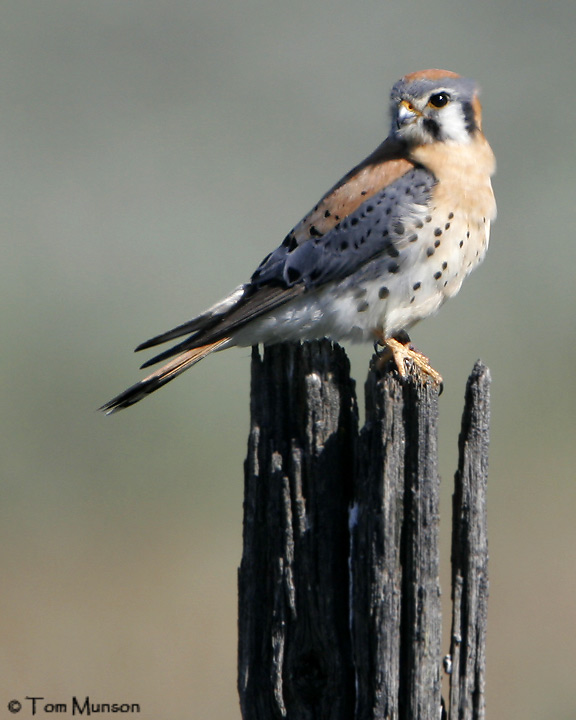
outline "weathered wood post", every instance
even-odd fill
[[[251,427],[245,476],[244,547],[239,576],[239,687],[243,717],[251,720],[281,718],[353,718],[355,695],[349,624],[349,590],[348,567],[349,545],[348,514],[353,488],[357,415],[354,390],[345,351],[326,342],[297,345],[278,345],[266,349],[262,360],[254,349],[252,360]]]
[[[486,501],[490,412],[489,393],[491,378],[487,367],[478,362],[468,380],[465,405],[459,442],[459,461],[453,498],[452,561],[452,626],[450,656],[450,720],[485,720],[485,707],[486,638],[488,585],[488,547]]]
[[[244,545],[239,577],[239,690],[243,719],[439,720],[441,711],[441,621],[438,572],[437,390],[432,385],[400,380],[396,374],[371,368],[366,385],[366,423],[359,435],[354,385],[343,349],[324,341],[267,348],[262,358],[254,348],[252,363],[251,428],[245,474]],[[487,587],[484,507],[488,424],[488,373],[478,365],[469,383],[460,444],[461,454],[454,503],[452,677],[450,696],[454,720],[483,718],[485,616]],[[483,469],[483,491],[475,492],[477,468]]]
[[[438,557],[439,503],[439,478],[437,470],[437,410],[438,390],[431,384],[422,385],[410,378],[403,384],[392,374],[380,375],[373,367],[366,383],[366,423],[361,433],[352,528],[351,577],[353,592],[353,632],[356,670],[358,681],[357,720],[396,718],[439,718],[441,702],[441,617]]]

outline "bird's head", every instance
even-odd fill
[[[441,142],[469,143],[481,129],[481,107],[478,97],[478,89],[474,81],[460,76],[453,72],[433,69],[407,74],[393,86],[391,93],[391,110],[392,120],[391,133],[393,137],[412,146]]]

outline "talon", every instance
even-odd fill
[[[443,380],[440,374],[431,367],[428,357],[413,348],[406,333],[399,334],[394,337],[385,339],[384,343],[385,345],[384,350],[379,353],[379,364],[380,366],[390,359],[393,359],[401,377],[406,377],[409,372],[404,362],[409,361],[422,374],[430,377],[435,384],[439,386],[439,395],[443,389]]]

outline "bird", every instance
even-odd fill
[[[334,341],[370,342],[383,347],[382,354],[394,360],[401,376],[420,371],[439,384],[442,376],[430,366],[428,358],[413,347],[407,332],[415,323],[436,312],[443,303],[458,292],[465,277],[483,260],[489,244],[490,226],[497,213],[491,178],[495,170],[495,157],[482,131],[482,113],[477,82],[448,70],[430,69],[407,74],[393,85],[390,96],[390,127],[388,137],[367,157],[336,183],[286,236],[279,246],[263,259],[250,278],[202,314],[137,346],[137,352],[186,336],[174,346],[143,363],[142,369],[163,361],[167,363],[99,408],[108,414],[133,405],[215,351],[233,347],[327,338]]]

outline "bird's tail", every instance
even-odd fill
[[[99,409],[109,414],[121,409],[129,407],[164,385],[217,349],[229,342],[229,338],[223,338],[211,343],[185,351],[171,361],[109,401]]]

